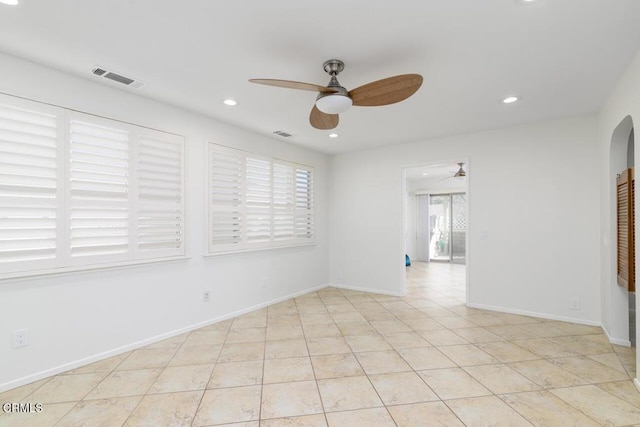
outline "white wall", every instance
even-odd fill
[[[84,362],[138,345],[162,336],[271,301],[327,284],[328,280],[328,156],[267,138],[170,106],[5,55],[0,55],[0,92],[20,96],[180,134],[186,136],[187,230],[187,261],[72,274],[63,276],[0,282],[0,391]],[[316,245],[305,247],[205,258],[205,147],[208,140],[313,166],[316,174]],[[29,328],[30,346],[15,349],[11,345],[12,330]],[[211,290],[211,303],[202,303],[202,290]],[[266,289],[260,286],[266,279]]]
[[[601,166],[601,196],[600,200],[601,216],[601,278],[602,324],[609,336],[621,342],[628,341],[628,298],[626,290],[616,286],[616,271],[615,196],[615,174],[626,167],[626,144],[615,144],[612,148],[612,139],[617,126],[629,115],[637,133],[637,127],[640,122],[640,54],[638,54],[624,72],[599,115],[599,135]],[[636,253],[639,247],[639,226],[636,220]],[[638,164],[640,153],[635,149],[635,164]],[[635,204],[636,212],[640,207],[640,200],[636,197]],[[628,127],[624,135],[615,135],[616,138],[628,137]],[[640,262],[636,256],[636,272]]]
[[[599,269],[599,170],[596,117],[589,116],[393,146],[335,156],[332,163],[330,221],[330,272],[332,283],[354,288],[363,288],[394,294],[402,294],[404,277],[402,219],[402,168],[422,164],[434,163],[441,159],[468,158],[469,186],[469,303],[474,306],[598,324],[600,320]],[[581,310],[570,310],[570,297],[580,297]],[[487,231],[489,238],[481,241],[480,231]]]

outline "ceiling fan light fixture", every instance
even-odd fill
[[[317,99],[316,104],[317,108],[322,112],[328,114],[339,114],[344,112],[348,110],[353,104],[352,99],[348,96],[340,94],[329,94],[321,96]]]

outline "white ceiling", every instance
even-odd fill
[[[515,0],[326,0],[317,2],[294,0],[173,1],[163,0],[24,0],[19,7],[0,5],[0,50],[106,84],[117,85],[89,74],[97,64],[146,82],[142,89],[123,89],[173,104],[279,139],[271,133],[279,129],[297,135],[287,141],[329,153],[334,153],[583,114],[598,112],[619,75],[640,47],[640,0],[543,0],[527,5]],[[381,107],[355,107],[341,115],[338,139],[328,139],[328,132],[311,128],[307,119],[315,98],[314,93],[250,84],[248,78],[276,78],[323,84],[329,82],[321,64],[332,57],[345,61],[346,67],[339,80],[348,89],[395,74],[418,73],[424,76],[423,87],[404,103]],[[522,95],[522,102],[504,106],[499,100],[510,94]],[[227,107],[221,102],[229,96],[237,100],[237,107]]]

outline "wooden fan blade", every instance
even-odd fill
[[[332,88],[327,87],[313,84],[300,82],[284,80],[272,79],[250,79],[249,81],[253,83],[294,89],[311,91],[315,92],[326,93],[333,93],[338,91]]]
[[[339,122],[339,114],[327,114],[320,111],[314,104],[309,117],[310,123],[314,128],[322,130],[326,130],[336,128]]]
[[[422,75],[417,74],[408,74],[404,75],[400,75],[372,82],[359,87],[350,91],[348,95],[352,98],[354,106],[379,106],[393,104],[405,100],[416,92],[420,87],[423,81]]]

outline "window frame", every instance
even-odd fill
[[[44,262],[37,262],[34,269],[34,261],[7,261],[4,268],[0,268],[0,280],[27,278],[33,276],[56,275],[110,268],[121,268],[143,264],[169,262],[187,259],[186,194],[185,154],[186,145],[184,136],[58,106],[4,94],[0,94],[0,105],[5,105],[11,108],[31,110],[36,112],[55,115],[56,127],[55,132],[56,138],[56,235],[55,239],[56,247],[55,258]],[[125,254],[120,256],[91,256],[84,259],[73,260],[71,256],[71,152],[71,124],[73,120],[89,122],[93,125],[122,129],[128,133],[127,149],[129,153],[128,164],[129,181],[125,184],[129,199],[124,204],[128,216],[127,227],[127,240]],[[142,254],[138,249],[138,216],[140,211],[137,158],[139,150],[138,140],[141,135],[157,135],[179,145],[180,195],[179,208],[181,213],[180,224],[181,233],[179,249]]]
[[[315,171],[313,167],[299,163],[267,156],[212,142],[208,142],[206,149],[205,163],[207,172],[206,201],[206,217],[205,256],[216,256],[240,253],[315,245],[315,183],[314,179]],[[218,244],[214,245],[212,240],[213,234],[212,214],[217,211],[221,212],[224,208],[214,206],[212,193],[213,185],[213,156],[215,151],[230,156],[239,156],[242,160],[241,180],[239,187],[241,192],[240,203],[235,207],[241,216],[239,228],[240,238],[237,243]],[[269,162],[270,171],[270,197],[268,207],[269,212],[270,236],[267,241],[248,241],[247,236],[247,159]],[[280,165],[291,168],[292,202],[289,209],[293,215],[291,224],[293,231],[292,239],[276,239],[274,235],[274,214],[276,210],[274,199],[274,169],[276,165]],[[311,231],[308,237],[302,238],[297,236],[297,228],[298,210],[296,206],[296,174],[298,170],[305,170],[312,179],[309,188],[309,208],[306,214],[310,219]]]

